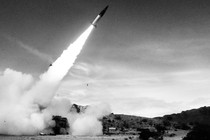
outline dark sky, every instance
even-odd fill
[[[109,5],[109,9],[90,36],[74,66],[59,89],[58,94],[64,96],[68,96],[75,102],[86,104],[99,101],[109,102],[115,112],[147,116],[155,116],[210,104],[209,86],[210,76],[209,68],[210,64],[210,4],[209,0],[105,0],[0,0],[0,70],[4,72],[4,69],[9,68],[26,73],[30,73],[36,77],[45,71],[52,62],[89,26],[91,22],[106,5]],[[88,88],[84,86],[86,82],[90,83]]]

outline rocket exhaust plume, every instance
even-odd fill
[[[59,58],[53,63],[51,67],[49,67],[48,71],[41,75],[40,77],[40,81],[38,81],[34,87],[29,91],[30,94],[28,95],[32,94],[35,98],[35,100],[34,101],[40,105],[40,106],[45,107],[48,105],[54,96],[55,93],[60,83],[60,82],[68,72],[69,70],[73,65],[75,61],[87,39],[93,28],[94,28],[93,25],[90,25],[86,31],[81,35],[79,37],[74,43],[70,44],[70,46],[65,50],[63,52]],[[47,98],[42,98],[44,96]],[[47,89],[47,93],[46,91]]]
[[[108,105],[102,104],[96,105],[88,108],[86,112],[82,114],[73,114],[70,112],[71,104],[70,100],[67,98],[56,97],[55,94],[60,84],[62,79],[65,77],[69,70],[73,65],[82,48],[91,32],[101,18],[107,10],[108,5],[96,18],[92,24],[88,28],[75,42],[70,45],[52,65],[46,72],[41,75],[39,80],[35,81],[33,77],[29,74],[25,74],[10,69],[6,69],[3,73],[0,73],[0,134],[15,135],[33,135],[38,133],[43,130],[48,130],[47,128],[53,127],[55,123],[52,119],[52,115],[61,115],[67,118],[70,123],[71,128],[70,133],[76,135],[97,135],[102,134],[102,126],[100,120],[104,115],[108,115],[110,113],[110,109]]]
[[[76,59],[89,35],[94,27],[92,24],[86,31],[73,43],[65,50],[63,52],[61,56],[49,67],[48,71],[42,74],[39,81],[35,82],[32,76],[28,74],[24,74],[10,69],[7,69],[2,73],[0,75],[0,134],[17,135],[29,135],[36,134],[42,130],[52,125],[52,115],[59,115],[67,114],[70,109],[71,104],[69,99],[59,99],[54,97],[57,90],[61,81],[65,76],[73,65]],[[60,108],[56,110],[57,106],[62,108],[62,111]],[[54,104],[58,105],[55,107],[49,107],[55,105]]]
[[[82,49],[82,48],[86,41],[93,28],[92,24],[78,39],[65,50],[62,54],[52,65],[52,67],[49,67],[47,73],[43,74],[43,77],[49,80],[50,81],[59,81],[63,79],[63,78],[67,73],[72,66],[73,66],[74,62]]]

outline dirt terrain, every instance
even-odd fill
[[[181,140],[186,136],[189,131],[183,130],[181,130],[175,131],[172,130],[167,133],[173,133],[176,135],[172,137],[168,136],[164,136],[164,139],[162,140]]]
[[[127,140],[129,139],[133,140],[137,140],[137,137],[139,136],[123,135],[106,136],[77,136],[65,135],[49,136],[2,136],[1,134],[0,139],[1,140],[125,140],[127,137]]]
[[[48,136],[6,136],[0,135],[0,140],[127,140],[138,140],[138,136],[136,135],[119,135],[105,136],[107,135],[99,136],[78,136],[66,135]],[[166,136],[165,135],[164,140],[180,140],[186,135],[188,131],[180,130],[182,131],[172,131],[168,133],[173,133],[177,134],[173,137]]]

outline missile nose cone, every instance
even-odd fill
[[[108,4],[104,9],[107,10],[109,6]]]
[[[108,4],[97,16],[93,21],[91,24],[95,27],[96,27],[97,22],[102,18],[109,6]]]
[[[109,6],[108,4],[100,13],[99,15],[102,17],[105,13]]]

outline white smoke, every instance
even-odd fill
[[[0,129],[0,133],[3,134],[21,135],[24,134],[34,134],[39,130],[44,129],[44,125],[43,116],[40,112],[38,105],[34,104],[28,104],[28,102],[24,102],[23,98],[25,93],[23,92],[32,86],[33,82],[33,79],[31,75],[22,74],[22,73],[14,71],[10,69],[6,69],[3,74],[0,78]]]
[[[28,96],[35,98],[35,102],[44,107],[48,105],[54,96],[54,95],[58,88],[61,81],[68,72],[71,67],[72,67],[84,44],[87,39],[93,28],[92,24],[78,39],[65,50],[64,51],[60,57],[53,63],[51,67],[49,67],[48,71],[41,75],[40,77],[40,81],[37,82],[34,87],[31,88],[29,92],[28,90]],[[44,99],[43,97],[44,95]]]
[[[52,120],[52,115],[59,115],[65,117],[67,117],[70,123],[70,128],[72,125],[71,133],[77,135],[85,135],[90,134],[92,135],[101,134],[101,130],[102,126],[98,120],[104,115],[109,114],[109,108],[105,105],[98,105],[102,108],[94,110],[93,107],[89,107],[85,113],[81,114],[72,114],[68,111],[70,111],[71,104],[70,100],[65,98],[55,97],[55,93],[59,87],[61,81],[65,76],[73,65],[85,42],[94,27],[91,25],[74,43],[70,45],[54,63],[49,67],[48,71],[41,75],[39,80],[35,81],[33,77],[29,74],[25,74],[10,69],[6,69],[0,76],[0,134],[17,135],[32,135],[37,134],[41,131],[55,124]],[[81,122],[85,122],[82,125]]]
[[[102,126],[100,122],[99,123],[98,119],[92,116],[82,116],[75,120],[75,121],[72,126],[72,129],[73,135],[100,135],[102,134]]]
[[[102,133],[102,125],[100,121],[98,120],[102,119],[103,116],[110,114],[111,110],[108,104],[102,103],[98,103],[100,104],[91,105],[86,109],[85,113],[82,113],[76,116],[74,121],[73,121],[71,130],[73,135],[101,135]],[[72,117],[71,115],[70,117]]]

